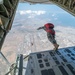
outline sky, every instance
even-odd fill
[[[21,16],[24,16],[26,18],[27,17],[27,18],[33,19],[36,18],[36,15],[39,19],[43,20],[43,19],[45,20],[45,19],[47,20],[48,19],[49,21],[46,21],[46,22],[51,22],[57,25],[60,25],[60,26],[69,26],[69,27],[75,27],[74,23],[75,23],[75,17],[57,6],[53,4],[50,5],[50,4],[32,4],[31,6],[30,4],[27,3],[19,3],[18,8],[17,8],[17,12],[15,13],[20,14]],[[26,17],[25,16],[26,16]]]

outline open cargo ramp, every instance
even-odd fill
[[[13,72],[12,75],[75,75],[75,47],[68,47],[66,48],[62,48],[57,51],[56,50],[55,54],[53,50],[48,50],[40,52],[31,53],[27,56],[25,57],[24,55],[20,54],[18,57],[18,59],[14,70],[12,67],[12,71],[10,71],[7,73],[12,72]],[[28,56],[28,62],[26,59]],[[8,75],[10,74],[5,74]]]
[[[29,60],[27,66],[26,72],[25,75],[75,75],[75,47],[70,47],[72,48],[65,48],[59,49],[58,52],[57,50],[55,54],[54,51],[47,51],[35,53],[31,53],[29,56]]]

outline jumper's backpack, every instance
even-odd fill
[[[55,35],[55,31],[53,30],[54,26],[52,23],[48,23],[44,25],[46,29],[46,32],[48,32],[52,34],[53,35]]]

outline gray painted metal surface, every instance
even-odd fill
[[[29,61],[28,62],[26,71],[25,75],[75,75],[75,47],[72,47],[70,48],[59,49],[58,52],[57,50],[55,54],[53,51],[48,51],[35,53],[31,53],[29,57]]]
[[[40,3],[41,4],[42,3],[47,4],[45,3],[52,4],[52,3],[58,6],[68,12],[74,16],[75,16],[75,0],[20,0],[20,2],[28,2],[33,4]]]

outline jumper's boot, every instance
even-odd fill
[[[55,46],[54,50],[58,50],[59,45],[58,44],[54,44],[54,48]]]

